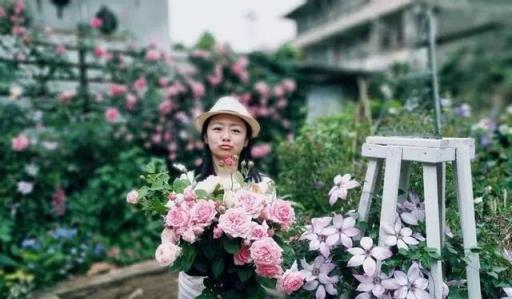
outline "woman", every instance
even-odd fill
[[[251,141],[260,133],[260,126],[256,119],[252,117],[245,107],[235,98],[226,96],[219,99],[211,109],[195,118],[194,122],[195,126],[201,133],[202,140],[205,144],[205,152],[203,158],[203,162],[199,172],[199,181],[205,179],[211,175],[215,175],[219,177],[226,192],[236,187],[232,179],[232,175],[240,169],[242,163],[250,161]],[[179,299],[189,299],[199,296],[203,288],[202,278],[188,275],[183,272],[179,272]],[[264,176],[255,169],[251,168],[246,176],[246,180],[257,183],[266,189],[273,188],[273,183],[269,177]],[[235,156],[235,163],[226,163],[226,161],[232,161]]]

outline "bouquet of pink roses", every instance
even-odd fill
[[[197,182],[193,172],[189,172],[183,166],[176,166],[183,173],[171,182],[171,177],[162,165],[153,162],[147,168],[144,178],[146,185],[129,193],[126,200],[130,203],[140,205],[145,212],[162,216],[164,228],[161,237],[161,242],[156,251],[155,258],[162,266],[170,266],[171,271],[183,271],[190,275],[204,277],[204,290],[199,298],[215,298],[219,295],[223,298],[265,298],[265,288],[275,288],[277,282],[284,292],[291,292],[293,288],[300,288],[304,280],[301,275],[295,278],[293,270],[283,271],[284,260],[288,260],[290,265],[294,255],[292,250],[280,239],[279,234],[290,228],[296,218],[291,202],[276,197],[272,180],[258,183],[246,182],[244,175],[249,171],[245,169],[226,180],[216,176],[210,176],[205,180]]]

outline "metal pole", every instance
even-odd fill
[[[428,50],[428,56],[429,64],[431,72],[432,80],[432,95],[434,103],[435,117],[435,133],[439,139],[442,137],[441,111],[439,91],[439,87],[437,67],[436,46],[436,38],[437,32],[436,23],[436,19],[432,8],[428,6],[427,10],[429,39]]]

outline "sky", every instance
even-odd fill
[[[259,49],[275,49],[285,42],[293,39],[295,35],[295,23],[282,17],[287,13],[304,2],[306,0],[169,0],[169,29],[172,43],[180,42],[188,46],[195,44],[204,31],[208,31],[213,34],[217,41],[223,43],[229,43],[234,50],[244,52]]]

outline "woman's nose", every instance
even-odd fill
[[[223,132],[222,136],[222,140],[225,141],[229,141],[230,139],[229,133],[230,132],[226,131],[224,132]]]

